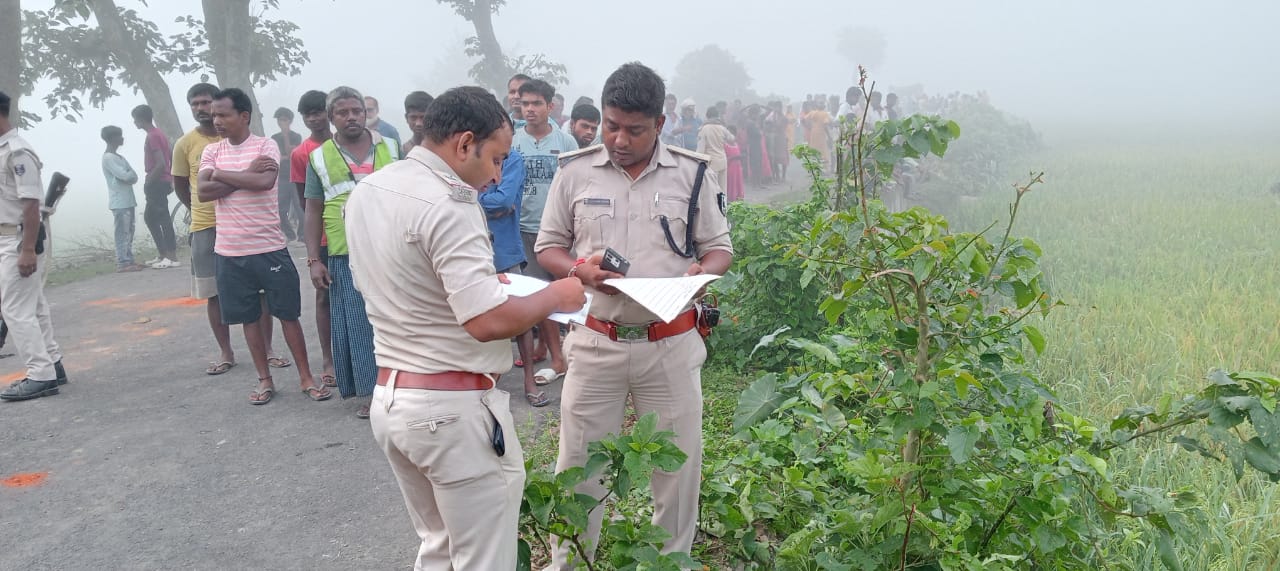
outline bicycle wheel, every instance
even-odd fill
[[[176,234],[184,237],[190,234],[191,214],[190,209],[180,201],[177,201],[171,212],[171,218]]]

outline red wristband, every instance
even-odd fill
[[[578,258],[574,263],[570,270],[568,272],[566,277],[573,277],[576,273],[579,267],[587,261],[585,258]]]

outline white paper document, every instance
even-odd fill
[[[511,283],[503,285],[506,294],[513,296],[527,296],[537,292],[549,286],[549,283],[535,278],[516,274],[505,274]],[[583,307],[576,313],[553,313],[547,318],[554,321],[567,324],[571,322],[575,323],[584,324],[592,301],[592,294],[586,293],[587,300]]]
[[[662,321],[669,323],[677,317],[699,291],[709,283],[723,276],[713,274],[699,274],[701,275],[672,278],[623,278],[605,280],[605,284],[614,287],[659,317]]]

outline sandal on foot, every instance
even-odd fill
[[[250,396],[250,402],[254,405],[264,405],[271,401],[274,395],[274,387],[269,387],[260,391],[254,391]],[[270,376],[265,378],[259,379],[260,382],[270,382],[272,378]]]
[[[302,390],[303,394],[315,401],[324,401],[329,399],[334,395],[324,387],[311,386]]]
[[[365,405],[360,407],[357,411],[355,416],[359,419],[370,419],[370,405]]]
[[[545,386],[559,380],[565,376],[565,372],[557,372],[551,368],[545,368],[538,371],[534,375],[534,381],[537,386]]]
[[[272,357],[268,357],[268,363],[269,367],[278,369],[285,368],[292,366],[292,362],[286,358],[282,357],[270,356]]]
[[[535,407],[545,407],[550,403],[550,399],[547,396],[544,391],[540,391],[537,393],[526,393],[525,397],[529,405]]]
[[[206,369],[206,374],[212,376],[224,374],[236,365],[236,363],[231,361],[223,361],[211,363],[211,366]]]
[[[327,374],[321,376],[322,383],[324,387],[329,388],[337,388],[336,376],[331,374]]]

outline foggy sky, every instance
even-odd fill
[[[922,84],[928,92],[987,90],[996,105],[1031,120],[1038,127],[1067,124],[1083,129],[1175,123],[1206,127],[1216,124],[1280,125],[1276,88],[1280,86],[1280,39],[1272,31],[1280,16],[1280,2],[1256,0],[1220,3],[1180,1],[1055,1],[1024,2],[919,0],[914,2],[663,0],[631,2],[572,0],[511,0],[494,19],[497,34],[507,54],[542,53],[569,66],[570,85],[559,90],[571,101],[581,94],[598,99],[604,78],[623,61],[640,60],[669,79],[681,55],[712,42],[735,54],[748,68],[756,92],[802,99],[806,93],[842,93],[853,81],[855,66],[835,50],[835,33],[847,25],[881,29],[887,43],[884,65],[870,72],[880,86]],[[470,24],[432,0],[280,0],[282,10],[271,15],[295,20],[312,60],[301,74],[257,90],[269,131],[275,130],[269,114],[279,105],[294,108],[301,92],[347,84],[380,99],[384,118],[406,133],[401,103],[406,92],[422,88],[433,94],[468,81],[461,42],[474,32]],[[124,156],[140,171],[142,133],[132,128],[128,110],[144,99],[125,90],[103,110],[88,110],[78,124],[47,120],[26,134],[51,171],[60,170],[73,177],[72,190],[59,217],[105,229],[111,225],[99,162],[103,147],[97,136],[102,125],[115,124],[125,129]],[[146,8],[134,0],[119,0],[120,7],[133,7],[157,23],[165,34],[179,31],[174,17],[201,12],[197,0],[151,0]],[[194,124],[181,97],[196,77],[168,78],[185,130]],[[42,85],[22,106],[47,116],[40,98],[49,88]],[[24,9],[47,9],[53,1],[23,0]],[[389,60],[400,67],[377,69],[387,49],[398,54]]]

